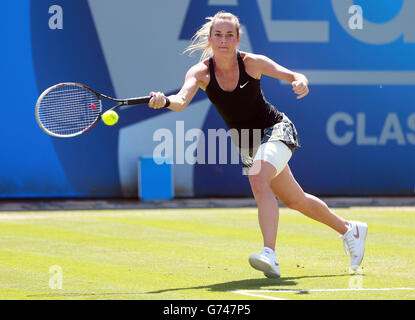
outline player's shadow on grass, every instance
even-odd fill
[[[327,278],[334,277],[351,276],[348,274],[339,274],[335,275],[325,275],[309,276],[287,277],[273,279],[263,278],[252,279],[233,281],[202,286],[163,289],[161,290],[146,292],[146,294],[155,294],[168,292],[175,291],[188,290],[203,289],[207,289],[214,292],[224,292],[238,290],[253,290],[264,289],[268,287],[285,286],[295,286],[298,284],[297,279],[310,278]]]
[[[56,298],[63,297],[81,297],[106,296],[133,295],[152,294],[156,294],[168,292],[185,290],[206,289],[213,292],[224,292],[240,290],[253,290],[266,289],[267,287],[294,286],[298,284],[295,280],[307,278],[320,278],[343,277],[350,276],[350,274],[325,275],[299,276],[297,277],[286,277],[274,279],[262,278],[242,280],[226,282],[202,286],[175,288],[164,289],[155,291],[145,292],[105,292],[73,293],[36,294],[26,296],[29,298],[41,298],[52,297]],[[305,291],[298,294],[306,294],[309,292]]]

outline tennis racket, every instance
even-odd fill
[[[35,111],[37,121],[42,130],[51,136],[65,138],[77,136],[91,129],[94,125],[98,123],[102,115],[102,98],[119,103],[108,110],[115,110],[119,108],[124,108],[135,105],[146,104],[150,101],[151,96],[138,97],[126,99],[118,99],[112,98],[97,92],[82,84],[76,83],[59,83],[45,90],[38,98]]]

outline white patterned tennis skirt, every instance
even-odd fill
[[[301,147],[297,131],[294,125],[288,117],[283,113],[283,117],[281,121],[272,126],[263,129],[263,137],[261,141],[261,144],[271,141],[275,141],[279,140],[285,143],[290,149],[293,153],[296,148]],[[249,152],[249,154],[245,154],[241,153],[241,157],[242,163],[243,168],[250,168],[252,165],[254,156],[260,145],[256,145]]]

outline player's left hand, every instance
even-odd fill
[[[307,95],[309,92],[308,85],[306,81],[304,80],[297,80],[292,82],[293,91],[298,95],[296,99],[300,99]]]

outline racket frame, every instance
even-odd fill
[[[146,104],[150,101],[151,97],[149,96],[136,97],[127,99],[116,99],[100,93],[83,84],[71,82],[64,82],[52,86],[44,90],[37,100],[36,104],[35,113],[37,122],[40,127],[43,131],[49,135],[56,137],[63,138],[69,138],[77,136],[82,134],[91,129],[94,125],[100,121],[103,113],[101,97],[114,102],[120,103],[105,111],[114,110],[121,108],[125,108],[130,107],[135,105]],[[100,104],[101,111],[96,118],[88,127],[81,131],[72,134],[64,135],[55,133],[45,128],[40,119],[39,112],[40,104],[44,96],[45,96],[51,91],[59,87],[65,86],[66,85],[77,86],[86,89],[95,94]]]

